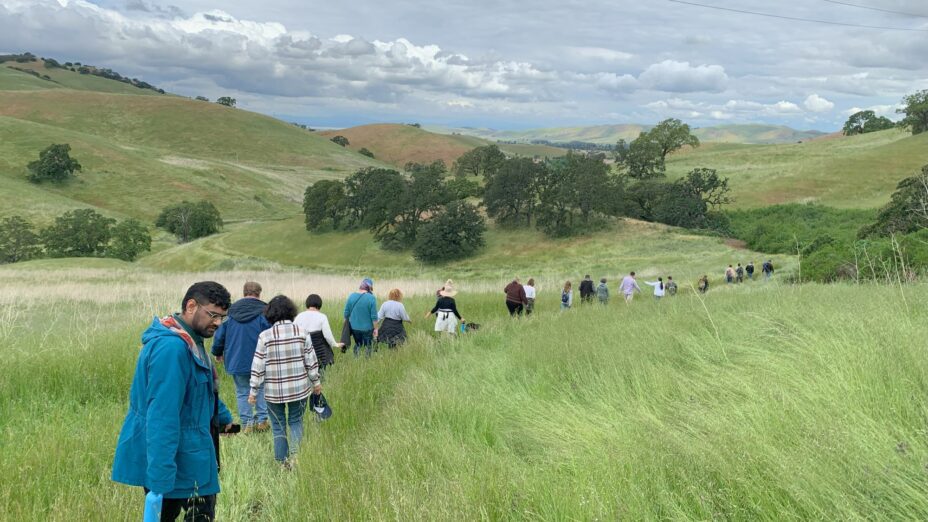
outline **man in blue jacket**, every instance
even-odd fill
[[[160,319],[156,318],[142,336],[142,345],[131,387],[129,409],[116,446],[112,475],[113,481],[145,488],[146,508],[161,512],[161,521],[173,521],[185,510],[187,520],[214,520],[216,494],[220,491],[218,472],[218,433],[230,429],[232,420],[231,414],[218,397],[217,374],[203,345],[203,340],[212,336],[225,318],[231,296],[222,285],[214,282],[199,282],[190,287],[183,299],[180,313]]]
[[[259,334],[271,326],[263,315],[267,304],[260,299],[262,288],[257,282],[247,282],[244,286],[244,298],[237,301],[229,308],[229,320],[223,323],[216,332],[212,346],[212,352],[225,367],[227,373],[232,376],[235,384],[239,417],[245,433],[256,431],[265,431],[270,428],[267,405],[265,401],[263,387],[256,397],[254,415],[252,411],[252,406],[249,402],[251,369]]]

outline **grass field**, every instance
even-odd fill
[[[876,208],[886,203],[899,181],[914,174],[928,162],[928,134],[913,136],[898,129],[856,136],[831,138],[784,145],[705,144],[697,149],[681,152],[668,158],[668,177],[678,177],[696,167],[716,168],[722,176],[729,177],[736,208],[756,207],[788,202],[815,202],[843,208]]]
[[[324,387],[336,414],[324,424],[310,424],[294,472],[284,474],[274,465],[269,434],[224,438],[220,520],[369,519],[462,520],[728,519],[739,520],[828,519],[902,520],[928,518],[925,425],[928,367],[922,340],[928,333],[920,312],[927,304],[925,287],[782,286],[775,281],[714,290],[702,301],[690,294],[658,302],[648,299],[558,312],[556,290],[540,291],[537,312],[530,320],[512,321],[505,317],[501,293],[478,293],[464,280],[457,300],[465,318],[484,325],[477,334],[452,341],[432,339],[422,315],[432,302],[426,294],[441,280],[395,281],[415,295],[406,302],[414,321],[410,343],[397,353],[379,353],[369,361],[340,357]],[[0,405],[0,452],[0,473],[12,487],[0,488],[0,518],[7,520],[133,520],[141,516],[142,491],[109,482],[109,469],[138,349],[138,336],[153,315],[173,311],[185,286],[198,279],[216,279],[236,290],[246,278],[263,282],[268,296],[283,291],[300,300],[309,290],[320,292],[333,319],[353,282],[297,272],[251,272],[162,275],[103,260],[80,270],[56,261],[0,269],[4,292],[0,299]],[[232,403],[231,379],[222,376],[222,397]],[[383,281],[377,291],[386,291],[394,282]]]
[[[4,91],[13,90],[30,90],[65,89],[100,92],[116,94],[147,95],[159,96],[158,92],[148,89],[142,89],[120,82],[88,74],[81,74],[64,69],[55,68],[49,69],[44,66],[44,62],[16,63],[8,62],[0,65],[0,90]],[[41,75],[46,75],[51,79],[38,78],[22,71],[13,69],[13,67],[33,71]]]

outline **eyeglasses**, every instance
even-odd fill
[[[223,314],[217,313],[207,310],[204,307],[203,311],[209,316],[211,320],[215,321],[218,319],[220,323],[225,322],[228,318],[228,314]]]

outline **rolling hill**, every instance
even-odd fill
[[[480,128],[456,128],[436,127],[432,129],[436,132],[466,134],[490,140],[512,141],[529,143],[535,140],[546,140],[552,142],[566,142],[577,141],[609,145],[614,145],[620,138],[629,141],[635,139],[641,132],[649,129],[651,125],[627,124],[603,125],[533,129],[518,131],[503,131]],[[710,142],[757,144],[769,144],[792,143],[825,135],[817,131],[800,131],[784,126],[753,124],[723,125],[700,128],[696,128],[692,131],[701,141]]]
[[[366,148],[372,152],[376,158],[401,168],[408,162],[427,163],[440,159],[450,168],[454,161],[470,149],[494,143],[474,136],[441,134],[404,124],[371,124],[336,130],[325,131],[318,133],[329,138],[340,135],[349,139],[349,148],[355,150]],[[508,154],[533,157],[558,156],[565,154],[565,150],[547,146],[526,144],[498,144],[502,150]]]
[[[0,65],[0,189],[13,196],[0,210],[0,216],[19,214],[44,223],[63,210],[91,206],[115,216],[130,216],[151,220],[168,202],[205,198],[214,202],[227,220],[285,218],[298,212],[304,189],[316,179],[340,178],[364,166],[384,164],[343,148],[320,136],[268,116],[176,96],[164,95],[112,80],[61,69],[44,69],[41,63]],[[26,165],[51,143],[68,143],[84,168],[75,179],[60,186],[36,185],[26,182]],[[11,68],[30,66],[53,80],[47,80]]]

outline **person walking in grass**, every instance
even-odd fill
[[[764,262],[762,266],[762,271],[766,280],[769,280],[772,275],[773,275],[774,271],[772,260],[767,260],[769,261]]]
[[[697,286],[698,291],[702,294],[708,293],[709,287],[709,281],[707,275],[703,275],[698,281]]]
[[[665,285],[666,294],[670,296],[675,296],[677,293],[677,284],[673,280],[672,276],[668,276],[666,286]]]
[[[562,311],[570,309],[572,307],[573,299],[573,294],[572,285],[571,281],[566,281],[564,286],[562,290],[561,301],[561,309]]]
[[[306,310],[297,315],[293,322],[304,332],[310,336],[319,366],[320,380],[324,377],[325,369],[335,362],[334,348],[343,348],[343,343],[336,341],[327,316],[321,310],[323,303],[322,298],[316,294],[310,294],[305,301]]]
[[[264,385],[272,426],[274,456],[284,469],[292,469],[291,455],[296,453],[303,435],[303,416],[310,392],[317,394],[322,392],[318,361],[310,335],[293,322],[297,314],[296,305],[286,296],[278,295],[269,302],[265,315],[271,327],[260,334],[253,361],[250,383],[251,389],[250,401],[256,401],[258,390]]]
[[[159,511],[161,521],[173,521],[185,510],[187,520],[214,521],[216,497],[220,490],[219,475],[219,434],[232,428],[232,416],[218,396],[218,375],[204,347],[204,339],[212,337],[227,316],[232,296],[223,286],[214,282],[199,282],[190,287],[182,300],[181,312],[161,319],[155,318],[142,335],[142,341],[129,396],[129,408],[117,442],[112,469],[112,481],[144,488],[146,513],[156,519]]]
[[[662,277],[658,277],[658,280],[653,282],[646,282],[644,283],[654,288],[653,293],[655,300],[660,300],[665,294],[665,289]]]
[[[527,304],[527,298],[524,287],[520,282],[519,278],[516,278],[504,288],[504,290],[506,297],[506,305],[511,317],[522,316],[525,304]]]
[[[744,269],[741,264],[742,263],[738,263],[735,271],[736,275],[736,280],[738,284],[743,283],[744,279]]]
[[[601,278],[600,282],[595,291],[597,297],[600,304],[604,305],[608,304],[609,298],[609,291],[606,278]]]
[[[229,309],[229,319],[220,326],[214,337],[211,351],[218,361],[223,364],[227,373],[232,376],[235,387],[238,413],[244,433],[265,431],[269,429],[268,413],[263,390],[259,390],[254,407],[249,402],[251,366],[259,333],[270,327],[263,314],[267,304],[260,299],[262,288],[257,282],[246,282],[243,289],[243,298],[233,303]]]
[[[531,277],[523,287],[526,296],[525,313],[527,316],[532,314],[534,307],[536,296],[535,281]]]
[[[745,268],[745,272],[749,280],[753,280],[754,270],[755,272],[755,266],[753,261],[752,261],[747,264]]]
[[[728,284],[732,284],[734,280],[734,277],[735,273],[732,265],[730,264],[729,264],[725,272],[726,283]]]
[[[438,293],[439,297],[433,308],[424,317],[429,318],[432,314],[436,315],[436,319],[434,331],[438,333],[445,333],[449,335],[456,335],[458,322],[464,320],[458,311],[454,297],[458,293],[454,288],[453,280],[449,279]]]
[[[373,281],[369,278],[365,278],[361,283],[358,290],[350,295],[346,301],[343,316],[349,323],[350,334],[354,341],[354,356],[359,358],[362,346],[366,349],[366,357],[372,356],[373,342],[378,333],[375,324],[378,314],[376,298],[372,293],[373,289]]]
[[[592,280],[590,275],[585,275],[583,279],[580,284],[579,291],[581,299],[581,304],[588,304],[592,303],[592,300],[595,293],[594,284]]]
[[[625,302],[629,303],[633,300],[635,292],[641,293],[641,290],[635,278],[635,272],[633,271],[627,276],[625,276],[620,284],[620,289],[624,296]]]
[[[400,290],[395,288],[390,291],[388,296],[388,300],[382,304],[378,313],[379,334],[377,341],[386,345],[390,348],[395,348],[400,345],[404,344],[407,338],[404,322],[412,322],[402,302],[403,295]]]

